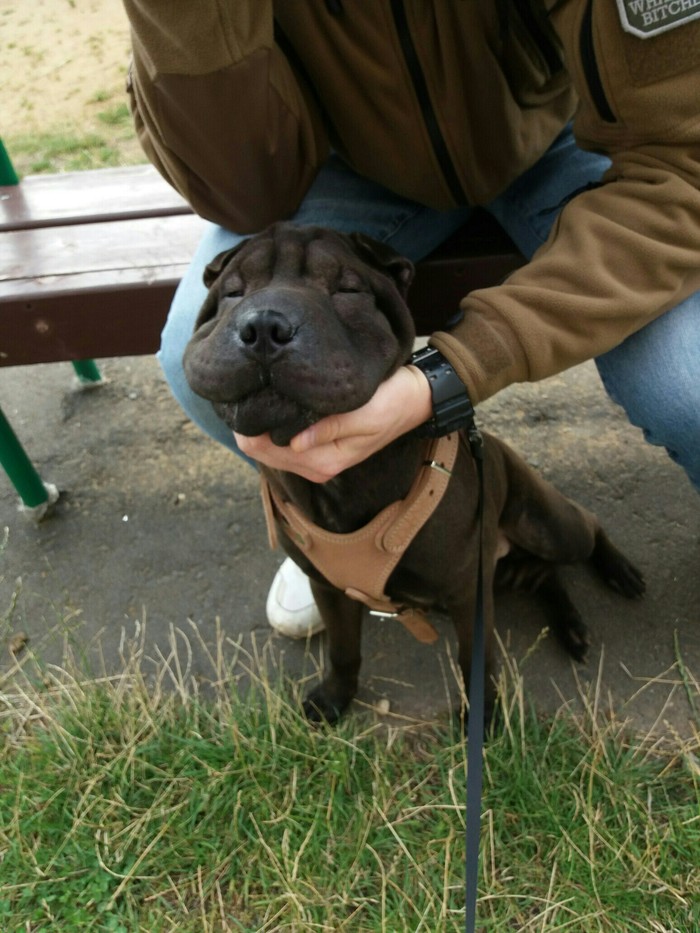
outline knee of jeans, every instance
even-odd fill
[[[622,355],[612,351],[595,361],[607,393],[613,401],[623,407],[631,423],[642,430],[644,438],[653,445],[665,448],[671,458],[684,468],[694,486],[700,491],[700,387],[688,384],[687,373],[675,372],[671,366],[662,372],[641,366],[626,365],[618,358]]]
[[[184,344],[167,322],[161,334],[160,347],[156,355],[158,361],[168,383],[172,387],[179,385],[184,378],[183,363],[183,356],[186,343]]]
[[[633,424],[644,429],[652,438],[673,432],[676,425],[697,432],[700,428],[700,409],[697,390],[688,391],[689,387],[675,381],[673,371],[667,371],[665,379],[659,380],[652,372],[631,368],[627,370],[618,366],[609,366],[611,354],[606,354],[595,362],[607,393],[612,400],[624,408]]]

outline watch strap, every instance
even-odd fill
[[[457,375],[453,367],[441,352],[429,346],[412,354],[410,363],[420,369],[427,378],[431,390],[433,410],[433,417],[415,430],[416,435],[424,437],[439,437],[460,429],[469,429],[474,423],[474,410],[466,387]]]

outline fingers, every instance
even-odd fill
[[[343,442],[355,438],[359,443],[381,433],[384,426],[381,418],[377,418],[373,399],[368,404],[356,410],[345,413],[327,416],[293,438],[290,445],[295,452],[302,453],[316,447],[321,447],[337,443],[342,448]],[[394,420],[390,418],[389,423]]]
[[[413,367],[401,367],[391,378],[382,383],[370,401],[359,409],[347,413],[331,415],[321,420],[296,436],[288,447],[279,447],[273,444],[267,434],[253,438],[236,435],[238,446],[248,456],[274,469],[293,472],[313,482],[323,483],[369,457],[403,434],[427,420],[432,410],[430,389],[424,375]]]
[[[352,465],[352,456],[348,456],[348,451],[339,449],[335,442],[311,447],[299,452],[290,447],[279,447],[272,442],[267,434],[255,437],[246,437],[236,434],[236,441],[242,452],[256,461],[272,468],[295,473],[315,483],[324,483]],[[355,463],[365,458],[360,455]]]

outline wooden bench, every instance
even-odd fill
[[[188,265],[203,229],[203,221],[192,213],[185,201],[148,165],[62,174],[29,176],[20,183],[0,186],[0,366],[12,366],[72,360],[85,379],[98,379],[99,374],[90,361],[94,358],[152,354],[158,349],[160,333],[178,282]],[[418,267],[409,299],[420,334],[436,330],[456,309],[460,298],[471,289],[495,284],[524,260],[488,214],[476,213],[471,221]],[[44,486],[6,419],[0,411],[0,460],[26,507],[43,514],[53,492]]]

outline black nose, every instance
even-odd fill
[[[251,309],[240,316],[236,323],[238,335],[248,354],[257,357],[264,357],[273,355],[288,344],[294,339],[296,329],[292,322],[281,312],[270,309]]]

